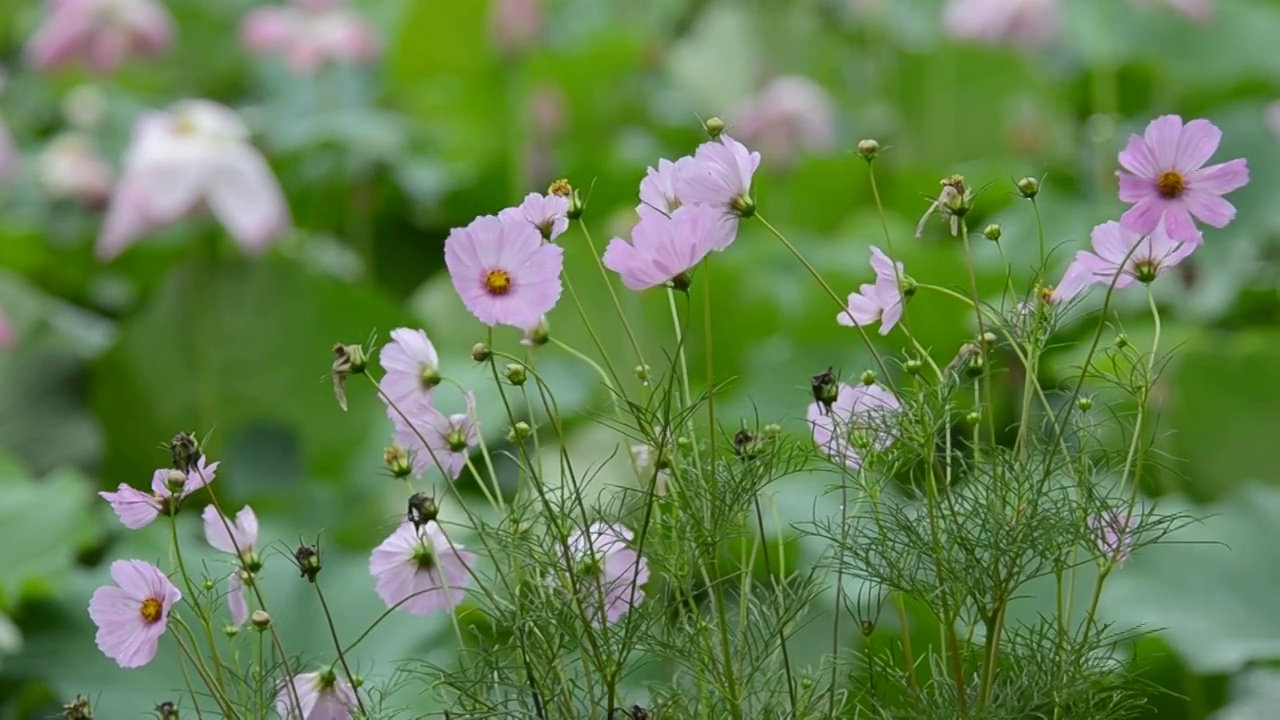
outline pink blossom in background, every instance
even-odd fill
[[[378,59],[383,49],[377,29],[356,11],[332,2],[322,3],[313,1],[292,6],[270,6],[251,11],[243,20],[240,30],[241,42],[249,52],[281,56],[295,74],[312,75],[327,63],[368,63]]]
[[[1221,130],[1208,120],[1198,119],[1185,124],[1178,115],[1166,115],[1153,120],[1147,127],[1143,136],[1131,135],[1126,148],[1118,156],[1123,170],[1118,171],[1120,200],[1134,205],[1121,216],[1121,223],[1139,233],[1152,233],[1163,217],[1168,234],[1173,240],[1197,241],[1200,237],[1192,218],[1217,228],[1225,227],[1235,216],[1235,207],[1221,196],[1247,185],[1249,178],[1247,163],[1243,158],[1205,167],[1206,163],[1218,148],[1222,135]]]
[[[0,183],[14,179],[17,175],[20,168],[21,160],[20,150],[14,141],[7,126],[2,117],[0,117]]]
[[[292,680],[292,688],[287,686],[287,681],[282,682],[276,701],[276,712],[282,720],[350,720],[351,714],[358,706],[356,695],[350,684],[338,677],[331,667],[318,672],[295,675]]]
[[[94,640],[103,653],[124,668],[140,667],[150,662],[157,652],[159,639],[166,629],[168,615],[171,609],[182,597],[180,592],[157,567],[141,560],[123,560],[112,562],[111,575],[115,584],[98,588],[89,601],[88,612],[98,629]]]
[[[414,473],[421,474],[435,463],[450,480],[457,478],[466,464],[471,449],[478,444],[479,423],[477,419],[474,395],[468,391],[465,395],[467,412],[446,415],[432,405],[423,405],[413,412],[397,411],[393,408],[388,408],[388,415],[392,420],[395,428],[394,442],[409,451]]]
[[[568,572],[578,581],[579,599],[587,609],[588,616],[598,625],[612,624],[643,601],[645,594],[641,587],[649,578],[649,565],[630,545],[633,533],[624,526],[595,522],[585,531],[575,531],[568,539],[568,546],[573,560]]]
[[[736,220],[711,207],[688,205],[679,208],[668,218],[659,214],[642,218],[632,230],[630,243],[618,238],[612,239],[604,252],[603,263],[605,267],[619,273],[625,286],[633,290],[643,290],[672,282],[692,269],[715,248],[726,244],[726,237],[731,239],[736,226]]]
[[[498,215],[499,220],[506,222],[527,222],[537,229],[544,240],[551,241],[567,230],[569,224],[568,213],[569,205],[568,198],[553,194],[543,195],[536,193],[529,193],[519,206],[502,210]]]
[[[73,132],[59,135],[50,142],[41,153],[38,166],[41,185],[51,197],[74,200],[92,208],[104,207],[111,195],[115,175],[113,167],[97,150],[89,136]]]
[[[219,463],[205,464],[205,459],[202,455],[193,469],[185,474],[165,468],[154,470],[151,484],[152,492],[146,493],[123,483],[119,484],[116,492],[102,491],[97,493],[109,503],[125,527],[131,529],[139,529],[153,522],[161,512],[188,495],[204,487],[214,479]],[[182,481],[182,486],[174,488],[169,481],[172,474]]]
[[[37,69],[44,70],[81,60],[100,73],[111,73],[131,56],[153,56],[164,52],[172,43],[174,28],[172,18],[162,3],[157,0],[46,0],[44,19],[26,44],[25,53],[26,61]]]
[[[1060,281],[1050,294],[1048,301],[1051,306],[1070,301],[1092,282],[1092,272],[1087,266],[1073,261],[1068,267]]]
[[[804,76],[789,75],[775,78],[733,113],[735,134],[775,163],[784,166],[794,163],[803,152],[819,152],[829,150],[835,145],[835,129],[836,107],[831,95],[820,85]]]
[[[425,331],[406,328],[398,328],[390,332],[391,340],[380,350],[379,361],[385,372],[378,384],[386,402],[390,402],[406,414],[416,413],[430,404],[434,389],[440,380],[438,355]]]
[[[1280,137],[1280,100],[1269,103],[1265,111],[1265,121],[1268,128],[1275,136]]]
[[[1069,299],[1090,284],[1114,285],[1117,289],[1129,287],[1135,282],[1150,283],[1164,271],[1182,261],[1203,243],[1198,237],[1195,241],[1175,240],[1169,237],[1162,222],[1148,235],[1143,235],[1116,222],[1112,221],[1094,227],[1091,236],[1092,252],[1080,251],[1056,290],[1062,298]]]
[[[138,239],[178,220],[200,208],[207,207],[245,251],[256,255],[291,227],[290,213],[282,191],[264,157],[248,142],[249,132],[235,112],[223,105],[203,100],[187,100],[174,105],[170,111],[147,113],[135,123],[132,139],[124,157],[122,174],[112,197],[95,250],[100,259],[111,260]]]
[[[16,342],[16,336],[12,326],[7,316],[0,310],[0,349],[8,349],[13,347]]]
[[[226,599],[228,610],[231,616],[233,625],[238,626],[242,625],[249,616],[249,610],[245,594],[245,587],[243,571],[239,568],[235,568],[228,577],[228,589]]]
[[[635,210],[641,219],[651,217],[668,218],[683,204],[678,195],[679,176],[687,171],[696,162],[692,156],[685,156],[673,162],[660,158],[657,168],[648,167],[645,178],[640,181],[639,191],[640,203]]]
[[[695,162],[679,172],[677,190],[680,200],[686,204],[702,204],[711,206],[725,213],[743,217],[750,216],[754,211],[754,202],[750,194],[752,178],[761,160],[760,153],[750,151],[742,144],[726,134],[722,134],[719,139],[706,142],[698,147],[694,156]]]
[[[857,292],[848,295],[846,310],[836,317],[840,325],[862,327],[881,322],[881,335],[887,335],[900,320],[906,305],[902,285],[906,280],[903,264],[899,262],[895,264],[879,248],[871,246],[871,265],[876,274],[875,284],[862,284]]]
[[[461,603],[470,580],[468,567],[475,564],[475,555],[450,541],[436,522],[429,522],[420,528],[406,521],[374,550],[370,559],[370,571],[376,580],[376,591],[389,608],[397,606],[410,614],[422,615],[441,610],[451,610]]]
[[[213,504],[205,506],[202,516],[206,539],[213,548],[225,553],[247,557],[254,553],[258,537],[258,521],[253,510],[247,504],[238,512],[233,520],[223,517]]]
[[[1062,0],[948,0],[943,17],[943,30],[956,39],[987,44],[1012,44],[1028,48],[1044,47],[1057,39],[1062,25]]]
[[[900,401],[892,392],[881,386],[860,384],[855,386],[840,383],[837,398],[829,411],[816,401],[808,406],[807,415],[815,444],[834,461],[845,465],[855,472],[862,467],[864,450],[885,450],[895,438],[888,428],[893,414],[901,408]]]
[[[1087,523],[1094,536],[1096,550],[1102,556],[1114,562],[1122,562],[1128,558],[1134,543],[1134,534],[1138,524],[1138,518],[1129,511],[1117,508],[1106,511],[1099,515],[1087,517]]]
[[[528,49],[538,42],[542,33],[543,17],[541,0],[493,0],[490,7],[489,24],[489,34],[492,42],[497,49],[506,54],[515,54]]]
[[[562,291],[560,275],[563,267],[563,250],[557,245],[543,243],[541,236],[534,226],[523,219],[481,216],[466,227],[454,229],[445,241],[445,261],[454,287],[467,309],[480,321],[488,325],[510,325],[523,330],[533,326],[556,305]]]

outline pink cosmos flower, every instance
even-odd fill
[[[901,408],[900,402],[892,392],[879,385],[860,384],[856,387],[840,383],[837,397],[829,412],[818,402],[810,404],[807,414],[815,443],[834,461],[842,463],[855,472],[862,467],[864,452],[884,450],[892,444],[894,435],[888,426],[892,423],[892,415]]]
[[[835,145],[835,104],[829,93],[821,86],[804,76],[791,75],[774,78],[756,95],[748,100],[731,115],[737,119],[735,133],[774,162],[790,166],[804,150],[812,152],[828,150]]]
[[[438,369],[438,354],[425,331],[406,328],[397,328],[390,333],[391,339],[380,351],[379,361],[385,372],[378,385],[385,396],[384,402],[389,401],[406,414],[417,413],[421,408],[430,404],[434,389],[441,379]]]
[[[436,523],[428,522],[420,528],[409,522],[404,522],[372,552],[369,571],[375,577],[377,593],[389,607],[400,607],[411,614],[422,615],[441,610],[451,610],[462,602],[465,589],[469,583],[468,566],[475,564],[475,555],[450,541]]]
[[[578,581],[577,591],[592,620],[598,625],[614,623],[628,611],[642,602],[645,594],[641,587],[649,578],[648,562],[629,546],[632,539],[632,532],[624,526],[601,523],[593,523],[586,532],[576,531],[568,538],[569,550],[572,556],[570,575]]]
[[[534,226],[523,220],[484,216],[476,218],[468,227],[454,229],[445,241],[445,260],[453,285],[469,311],[483,323],[490,325],[508,325],[523,329],[533,326],[556,305],[562,291],[560,276],[563,267],[563,249],[556,245],[542,242],[542,238]]]
[[[26,45],[25,52],[27,61],[35,68],[43,70],[66,64],[77,59],[85,60],[96,72],[107,74],[115,70],[131,55],[145,56],[161,54],[170,46],[174,32],[172,18],[162,3],[152,0],[47,0],[44,19]]]
[[[211,504],[205,507],[202,515],[206,539],[212,547],[222,552],[247,558],[254,554],[258,535],[258,521],[252,509],[246,505],[236,515],[233,521],[221,516],[216,507]]]
[[[1,310],[0,312],[0,349],[7,349],[13,347],[16,341],[16,337],[8,318]]]
[[[1113,562],[1120,563],[1128,558],[1134,543],[1134,534],[1138,524],[1138,518],[1125,509],[1115,508],[1104,512],[1100,515],[1087,517],[1087,523],[1094,536],[1095,546],[1099,554]]]
[[[290,216],[285,198],[265,159],[248,141],[248,130],[231,108],[203,100],[187,100],[174,105],[168,113],[148,113],[136,122],[131,142],[124,156],[122,177],[117,185],[95,250],[100,258],[112,259],[139,238],[176,221],[200,207],[207,206],[246,252],[258,253],[291,226]]]
[[[1062,0],[949,0],[943,15],[943,28],[946,33],[957,39],[988,44],[1010,43],[1027,48],[1042,47],[1051,43],[1057,38],[1062,24]]]
[[[1184,125],[1179,115],[1165,115],[1154,120],[1147,126],[1144,136],[1131,135],[1126,149],[1119,154],[1119,162],[1125,171],[1118,171],[1120,200],[1135,204],[1121,217],[1121,223],[1139,233],[1151,233],[1163,217],[1169,237],[1175,240],[1197,242],[1200,237],[1191,216],[1213,227],[1222,228],[1235,217],[1235,208],[1221,196],[1247,185],[1249,176],[1246,159],[1241,158],[1208,167],[1203,166],[1218,148],[1223,133],[1208,120],[1198,119]]]
[[[1055,292],[1062,298],[1069,299],[1090,284],[1112,284],[1118,289],[1129,287],[1136,281],[1144,283],[1151,283],[1165,270],[1177,264],[1190,255],[1202,243],[1198,238],[1195,242],[1172,240],[1165,231],[1163,221],[1148,235],[1142,235],[1116,222],[1112,221],[1095,227],[1091,235],[1093,252],[1080,251]]]
[[[448,478],[456,479],[464,468],[471,448],[478,444],[479,423],[476,417],[475,399],[473,393],[465,392],[467,411],[446,416],[432,405],[423,405],[413,413],[388,408],[388,414],[395,426],[394,442],[407,450],[410,454],[414,473],[419,475],[435,463]]]
[[[738,217],[749,217],[754,214],[755,204],[750,194],[752,177],[759,165],[761,157],[759,153],[748,151],[746,147],[725,133],[719,139],[703,143],[697,149],[694,156],[695,162],[678,174],[678,197],[686,204],[704,204]]]
[[[502,210],[498,215],[499,220],[506,222],[528,222],[538,230],[544,240],[551,241],[567,230],[569,224],[568,213],[569,205],[568,198],[553,194],[543,195],[530,192],[519,206]]]
[[[151,523],[161,514],[190,494],[204,487],[214,479],[219,463],[205,464],[205,459],[202,455],[189,473],[167,469],[158,469],[154,471],[151,485],[153,493],[147,494],[121,482],[115,492],[99,491],[98,495],[107,500],[125,527],[131,529],[139,529]]]
[[[659,160],[657,170],[649,166],[645,177],[640,183],[639,194],[641,203],[635,209],[641,219],[652,217],[667,218],[683,205],[678,194],[679,178],[682,173],[686,173],[695,163],[693,156],[685,156],[674,162],[663,159]]]
[[[157,652],[159,639],[166,629],[169,611],[182,597],[180,592],[157,567],[141,560],[123,560],[114,562],[111,567],[112,580],[117,584],[99,587],[90,599],[88,613],[98,629],[95,639],[97,646],[103,653],[124,668],[140,667],[150,662]]]
[[[887,335],[900,320],[904,310],[905,302],[904,285],[909,285],[902,262],[895,263],[877,247],[871,246],[871,265],[876,274],[876,282],[872,284],[862,284],[857,292],[849,294],[846,310],[837,316],[837,321],[844,326],[867,326],[879,321],[881,325],[880,334]]]
[[[489,33],[495,47],[504,53],[513,54],[521,52],[529,48],[537,42],[542,31],[543,15],[540,0],[496,0],[491,6],[489,21]]]
[[[245,594],[245,585],[243,571],[236,567],[228,577],[227,605],[232,618],[232,625],[241,626],[249,616],[249,610]]]
[[[312,75],[327,63],[367,63],[375,60],[381,55],[381,43],[377,30],[360,14],[339,4],[340,3],[297,3],[293,6],[264,7],[251,11],[243,20],[240,30],[241,43],[252,53],[278,55],[284,58],[289,68],[297,75]]]
[[[726,237],[731,239],[737,221],[707,205],[685,205],[676,209],[669,218],[656,213],[641,219],[632,230],[630,243],[618,238],[611,239],[603,256],[603,265],[621,275],[624,285],[632,290],[642,290],[670,283],[678,288],[687,287],[688,279],[686,274],[719,245],[725,244]]]
[[[114,169],[98,152],[90,138],[78,133],[65,133],[52,140],[40,155],[39,164],[40,182],[51,197],[72,199],[92,208],[98,208],[104,206],[111,194],[114,178]]]
[[[348,683],[340,678],[331,667],[317,672],[300,674],[293,677],[291,689],[282,682],[276,701],[276,710],[281,720],[350,720],[353,712],[357,707],[357,699],[354,691]]]

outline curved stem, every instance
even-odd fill
[[[360,712],[367,717],[368,713],[365,707],[359,690],[342,649],[333,621],[331,613],[317,577],[312,582],[321,605],[326,621],[327,626],[341,665],[357,702]]]
[[[640,364],[645,365],[642,350],[622,308],[618,295],[602,262],[602,258],[593,241],[585,221],[579,218],[578,223],[582,230],[587,242],[596,265],[600,272],[603,281],[607,289],[624,330]]]

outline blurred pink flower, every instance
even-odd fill
[[[478,444],[479,423],[477,419],[474,394],[465,392],[466,412],[446,416],[440,410],[429,404],[422,405],[412,412],[388,408],[388,415],[392,420],[395,428],[394,441],[410,453],[414,474],[421,474],[435,463],[450,480],[457,478],[466,464],[471,448]]]
[[[1181,262],[1203,243],[1198,236],[1195,241],[1174,240],[1169,237],[1162,222],[1148,235],[1141,234],[1114,221],[1095,226],[1091,234],[1093,252],[1080,251],[1056,290],[1062,299],[1070,299],[1086,286],[1093,284],[1113,285],[1118,289],[1129,287],[1136,281],[1144,283],[1151,283],[1165,270]]]
[[[1270,102],[1265,111],[1265,121],[1268,128],[1274,135],[1280,137],[1280,100]]]
[[[436,522],[429,522],[420,528],[409,522],[404,522],[373,551],[370,560],[370,571],[376,580],[376,590],[388,607],[398,607],[411,614],[422,615],[441,610],[451,610],[463,601],[465,589],[470,582],[468,566],[475,563],[475,555],[450,541]]]
[[[174,31],[172,18],[162,3],[155,0],[47,0],[44,19],[25,47],[26,60],[34,67],[43,70],[66,64],[78,58],[100,73],[112,73],[131,55],[146,56],[160,54],[171,45]]]
[[[568,198],[553,194],[543,195],[536,193],[529,193],[519,206],[505,209],[499,212],[498,219],[505,222],[527,222],[537,229],[544,240],[551,241],[567,230],[569,224],[568,213],[569,205]]]
[[[755,205],[750,193],[752,177],[759,165],[761,158],[760,153],[748,151],[746,147],[725,133],[719,139],[706,142],[698,147],[694,156],[695,162],[679,172],[677,191],[679,199],[685,204],[702,204],[709,205],[723,212],[740,217],[749,217],[754,213]],[[723,246],[715,249],[722,249],[732,242],[732,237]]]
[[[466,227],[454,229],[446,240],[444,249],[446,264],[454,287],[469,311],[484,324],[491,325],[508,325],[523,329],[533,326],[556,305],[562,291],[560,275],[564,261],[562,248],[553,244],[544,244],[540,235],[533,225],[521,219],[481,216]]]
[[[354,691],[347,682],[339,678],[331,667],[321,671],[296,675],[292,679],[292,689],[282,683],[276,699],[276,712],[282,720],[350,720],[352,711],[357,708],[357,699]]]
[[[150,662],[157,652],[159,639],[166,629],[169,611],[182,597],[180,592],[158,568],[142,560],[122,560],[111,563],[111,575],[115,584],[98,588],[91,597],[88,608],[89,615],[98,628],[95,639],[97,646],[103,653],[124,668],[140,667]]]
[[[871,265],[876,274],[875,284],[862,284],[857,292],[849,294],[846,310],[837,316],[838,323],[845,326],[866,326],[881,322],[880,334],[887,335],[900,320],[904,310],[905,300],[903,286],[908,281],[901,261],[895,264],[877,247],[871,246]]]
[[[815,444],[834,461],[845,465],[855,472],[862,467],[864,453],[870,450],[884,450],[892,444],[894,436],[889,427],[892,415],[902,407],[897,397],[890,391],[877,384],[852,386],[840,382],[837,398],[828,412],[821,403],[815,402],[809,405],[807,415]]]
[[[957,39],[988,44],[1008,43],[1030,48],[1046,46],[1057,38],[1062,24],[1062,0],[948,0],[943,17],[943,27],[946,33]]]
[[[1196,22],[1204,23],[1212,20],[1214,13],[1213,0],[1131,0],[1135,4],[1141,6],[1150,6],[1156,4],[1161,4],[1175,11]]]
[[[424,330],[398,328],[390,332],[391,340],[380,350],[379,361],[385,372],[379,383],[379,387],[385,396],[384,401],[393,404],[406,414],[416,413],[422,408],[430,404],[435,386],[441,381],[438,370],[439,360],[436,350]]]
[[[612,624],[643,601],[645,594],[641,587],[649,578],[649,565],[629,544],[632,539],[632,532],[624,526],[594,522],[586,531],[575,531],[568,539],[568,547],[573,559],[568,574],[577,580],[577,592],[592,621],[598,625]]]
[[[543,17],[541,0],[494,0],[490,7],[489,26],[490,37],[495,47],[504,53],[515,54],[528,49],[538,41],[542,31]]]
[[[1118,171],[1120,201],[1134,204],[1121,218],[1121,223],[1139,233],[1152,233],[1163,217],[1169,238],[1197,242],[1200,237],[1191,216],[1215,228],[1224,227],[1235,217],[1235,208],[1221,196],[1247,185],[1249,176],[1246,159],[1241,158],[1206,167],[1206,163],[1218,148],[1222,135],[1221,130],[1208,120],[1198,119],[1185,124],[1178,115],[1165,115],[1154,120],[1147,126],[1144,136],[1131,135],[1126,148],[1118,156],[1123,170]]]
[[[165,468],[154,470],[151,485],[152,493],[143,492],[123,483],[119,484],[115,492],[101,491],[97,493],[108,502],[125,527],[129,529],[139,529],[153,522],[158,516],[188,495],[204,487],[214,479],[219,463],[205,464],[205,458],[201,455],[196,466],[189,473]]]
[[[677,208],[669,218],[656,213],[640,220],[632,230],[630,243],[618,238],[611,239],[603,255],[603,265],[620,274],[625,286],[633,290],[642,290],[670,283],[678,287],[687,283],[687,273],[718,246],[726,245],[725,238],[731,239],[737,221],[710,206],[688,205]]]
[[[16,335],[8,318],[1,310],[0,312],[0,349],[7,349],[13,347],[16,342]]]
[[[13,139],[7,126],[2,117],[0,117],[0,183],[13,179],[17,174],[20,167],[21,158],[20,151]]]
[[[206,205],[245,251],[257,254],[291,226],[290,213],[283,194],[266,160],[248,141],[249,132],[234,111],[222,105],[201,99],[178,102],[168,113],[147,113],[135,123],[132,140],[124,156],[122,175],[114,193],[95,249],[100,259],[111,260],[139,238],[175,221]]]
[[[236,567],[228,577],[228,589],[226,601],[233,625],[238,626],[242,625],[248,617],[249,611],[245,594],[244,571]]]
[[[75,132],[60,134],[46,146],[39,157],[39,174],[41,184],[51,197],[72,199],[92,208],[99,208],[105,205],[111,194],[114,181],[114,170],[111,165],[97,150],[89,137]]]
[[[1138,524],[1138,518],[1131,512],[1124,509],[1117,508],[1104,511],[1101,515],[1087,517],[1087,523],[1094,536],[1095,548],[1100,555],[1113,562],[1120,563],[1128,558],[1134,543],[1134,534]]]
[[[312,75],[328,62],[367,63],[376,60],[381,54],[381,43],[377,29],[358,13],[337,3],[319,3],[314,1],[291,6],[264,7],[251,11],[243,20],[240,30],[242,44],[252,53],[281,55],[293,72],[300,75]]]
[[[784,166],[792,164],[804,151],[812,152],[829,150],[835,144],[835,104],[830,94],[821,86],[804,76],[790,75],[777,77],[767,84],[759,93],[742,104],[732,115],[735,120],[735,134],[770,158],[771,162]]]
[[[216,507],[211,504],[205,507],[202,516],[206,539],[213,548],[222,552],[247,558],[254,554],[258,536],[258,521],[252,509],[246,505],[236,515],[233,521],[221,516]]]
[[[679,176],[687,171],[696,162],[692,156],[685,156],[674,162],[663,159],[659,160],[657,169],[648,167],[645,178],[640,181],[639,191],[640,203],[636,209],[638,216],[643,219],[650,217],[668,218],[683,204],[678,196]]]

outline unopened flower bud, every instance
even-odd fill
[[[740,458],[744,460],[751,460],[759,456],[763,453],[764,449],[763,443],[758,435],[746,429],[743,429],[734,435],[733,440],[734,453]]]
[[[863,619],[860,623],[860,630],[864,637],[870,637],[875,631],[875,625],[870,619]]]
[[[471,356],[475,362],[482,363],[487,361],[492,357],[492,352],[490,348],[486,343],[478,342],[472,347]]]
[[[918,375],[922,372],[923,366],[921,361],[914,359],[909,359],[904,364],[904,368],[910,375]]]
[[[983,358],[978,354],[969,359],[965,367],[966,374],[971,378],[976,378],[981,376],[984,372],[985,366]]]
[[[62,706],[64,720],[93,720],[94,716],[91,704],[88,699],[78,693],[72,701]]]
[[[691,448],[693,444],[691,439],[686,436],[681,436],[676,439],[676,447],[683,450],[687,450]]]
[[[223,634],[228,638],[233,638],[237,636],[239,632],[239,627],[235,625],[227,625],[223,627]]]
[[[972,427],[977,426],[981,420],[981,414],[975,411],[967,414],[965,420],[966,425]]]
[[[990,224],[984,229],[983,233],[986,238],[994,242],[999,241],[1002,236],[1002,227],[998,224]]]
[[[363,677],[358,675],[353,675],[350,679],[350,683],[353,689],[358,689],[363,686],[365,681]]]
[[[179,720],[179,713],[175,704],[170,701],[166,701],[155,707],[159,720]]]
[[[776,423],[771,423],[766,425],[763,429],[765,436],[770,438],[780,436],[782,432],[782,426]]]
[[[170,469],[166,477],[166,484],[170,491],[176,494],[183,488],[187,480],[187,476],[184,471],[177,469]]]
[[[1093,407],[1093,401],[1091,397],[1085,396],[1078,398],[1076,403],[1078,408],[1083,412],[1087,412]]]
[[[520,442],[528,438],[532,433],[532,428],[526,421],[517,421],[509,430],[507,438],[509,442],[514,443]]]
[[[875,384],[877,380],[877,376],[873,370],[868,369],[863,372],[860,379],[863,385],[870,386]]]
[[[869,162],[876,158],[881,149],[880,143],[873,139],[862,139],[857,146],[857,152],[863,159]]]
[[[255,610],[250,616],[250,621],[254,628],[261,631],[269,627],[272,621],[271,617],[266,611],[260,610]]]
[[[524,384],[526,380],[526,370],[523,365],[516,363],[506,364],[503,375],[512,385],[519,386]]]
[[[307,578],[311,582],[315,582],[316,577],[322,569],[322,565],[317,547],[313,545],[301,545],[295,550],[294,557],[302,577]]]
[[[650,367],[647,365],[637,365],[634,370],[635,375],[637,379],[646,384],[650,378]]]
[[[825,408],[826,413],[830,411],[839,394],[839,383],[831,367],[828,370],[811,378],[811,389],[814,400]]]
[[[980,337],[981,342],[987,347],[991,347],[997,342],[998,338],[994,333],[988,331],[983,333]]]
[[[1032,177],[1025,177],[1017,181],[1016,186],[1021,196],[1027,199],[1033,199],[1038,195],[1040,184],[1036,178]]]
[[[170,445],[172,460],[172,467],[185,473],[194,468],[199,456],[199,445],[193,436],[187,433],[179,433],[171,440]]]
[[[548,189],[548,194],[567,198],[571,196],[572,192],[572,187],[567,179],[561,178],[551,183]]]
[[[417,492],[410,497],[407,503],[406,520],[418,528],[437,519],[439,514],[439,507],[433,497],[423,492]]]
[[[1125,334],[1120,334],[1116,336],[1114,342],[1115,346],[1119,349],[1124,349],[1130,346],[1131,343]]]
[[[576,220],[582,217],[585,211],[586,205],[585,201],[581,197],[580,192],[577,188],[573,188],[569,197],[568,207],[566,213],[566,217],[570,220]]]
[[[213,580],[207,578],[202,582],[202,586],[205,591],[210,591],[214,589],[216,585]]]
[[[539,347],[548,343],[551,337],[550,333],[549,324],[545,316],[543,316],[536,325],[531,328],[525,330],[525,335],[520,344],[530,347]]]
[[[413,470],[408,451],[403,447],[397,444],[388,445],[384,450],[384,465],[389,471],[394,478],[402,479],[410,476]]]
[[[725,121],[718,117],[712,117],[704,122],[704,128],[708,135],[713,140],[718,140],[726,127]]]

